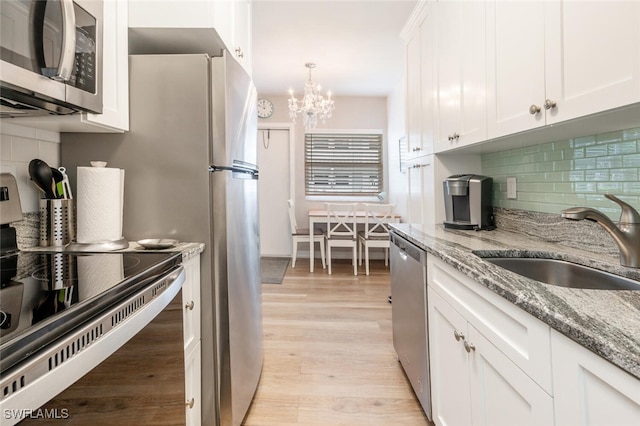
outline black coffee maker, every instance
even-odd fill
[[[492,178],[484,176],[471,174],[459,174],[451,176],[444,180],[443,185],[444,192],[445,214],[446,217],[444,223],[445,228],[476,230],[484,229],[485,230],[495,229],[495,224],[492,205]]]

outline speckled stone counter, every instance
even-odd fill
[[[565,288],[541,283],[524,277],[484,261],[472,252],[480,250],[485,257],[496,251],[513,250],[512,256],[524,254],[528,257],[548,257],[570,261],[625,276],[640,281],[640,269],[625,268],[619,265],[619,257],[607,249],[598,253],[543,240],[530,235],[498,229],[493,231],[465,231],[444,229],[442,225],[424,225],[392,224],[393,231],[424,249],[482,285],[511,302],[592,351],[640,379],[640,290],[598,290]]]
[[[205,247],[205,243],[189,242],[179,242],[170,248],[162,249],[147,249],[134,242],[130,242],[128,248],[119,250],[111,251],[111,252],[116,253],[137,251],[152,252],[164,252],[171,253],[182,252],[182,261],[186,261],[191,258],[202,253]],[[37,246],[22,249],[25,251],[50,251],[60,252],[64,251],[64,247],[41,247]]]

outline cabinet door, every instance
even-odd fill
[[[200,313],[201,309],[200,296],[200,261],[199,256],[196,256],[184,263],[186,274],[186,279],[182,289],[183,307],[183,319],[184,349],[187,352],[200,341]]]
[[[487,114],[488,137],[492,138],[531,129],[545,124],[542,102],[545,98],[545,77],[544,50],[545,46],[544,17],[544,2],[513,2],[498,0],[488,0],[487,5]],[[530,106],[541,109],[539,113],[530,114]]]
[[[463,345],[467,327],[466,320],[457,312],[436,292],[428,287],[428,319],[432,399],[433,421],[439,426],[472,425],[468,355],[464,349]]]
[[[247,72],[251,73],[251,39],[252,35],[251,26],[251,21],[252,17],[251,12],[251,0],[237,0],[234,4],[234,15],[235,20],[234,31],[234,38],[233,53],[236,58],[243,66]]]
[[[196,426],[201,424],[201,408],[202,404],[201,393],[201,346],[199,342],[192,350],[185,355],[185,404],[186,426]]]
[[[419,154],[429,154],[433,153],[437,130],[437,103],[436,86],[437,82],[436,75],[436,4],[432,3],[427,8],[426,15],[420,26],[420,44],[421,48],[420,55],[420,88],[421,94],[420,115],[421,129],[420,149]]]
[[[408,206],[408,218],[410,223],[420,224],[427,223],[434,223],[435,217],[434,188],[434,176],[433,155],[428,155],[414,159],[408,163],[408,185],[409,189]]]
[[[540,387],[480,333],[473,326],[469,325],[465,343],[465,350],[470,356],[470,367],[473,425],[491,426],[500,425],[528,425],[533,426],[554,424],[553,410],[553,398]]]
[[[438,152],[485,140],[487,135],[486,114],[486,7],[484,2],[461,2],[449,0],[438,2],[438,113],[439,125]]]
[[[405,48],[406,74],[405,88],[406,100],[406,109],[407,147],[410,153],[414,153],[422,149],[421,134],[421,67],[421,43],[419,31],[417,30],[412,33],[407,41]]]
[[[608,425],[637,425],[640,418],[640,380],[634,377],[556,331],[552,331],[551,335],[556,425],[581,425],[585,426]]]
[[[547,124],[554,123],[634,103],[640,101],[640,1],[595,1],[589,2],[555,1],[545,3],[545,26],[546,98],[556,103],[556,107],[547,111]]]

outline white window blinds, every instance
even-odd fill
[[[374,134],[306,133],[305,138],[305,186],[307,195],[377,195],[382,189],[383,175],[382,152],[382,134]]]

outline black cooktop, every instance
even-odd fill
[[[181,260],[180,253],[134,252],[84,253],[50,252],[21,252],[0,257],[1,284],[0,289],[0,371],[3,372],[46,344],[80,325],[85,321],[153,282],[156,278],[177,266]]]

